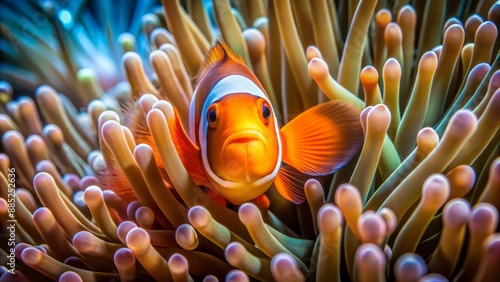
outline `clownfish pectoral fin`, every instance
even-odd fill
[[[300,204],[304,202],[305,199],[304,184],[312,177],[301,172],[289,165],[284,164],[280,169],[274,181],[275,187],[281,196],[290,201],[296,204]]]
[[[167,119],[168,126],[174,143],[178,154],[189,175],[197,185],[209,186],[209,181],[206,176],[201,166],[200,155],[200,151],[198,146],[192,142],[190,138],[187,135],[184,129],[179,115],[176,109],[174,107],[175,115],[175,120]]]
[[[303,173],[310,175],[320,175],[331,174],[340,167],[344,165],[355,155],[362,145],[363,139],[363,133],[359,119],[360,111],[351,105],[344,102],[336,101],[329,101],[308,109],[284,126],[281,131],[281,136],[283,147],[283,162],[287,163]]]

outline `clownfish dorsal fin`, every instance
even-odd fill
[[[197,185],[209,186],[209,181],[206,176],[201,166],[200,155],[200,150],[198,146],[192,142],[186,133],[183,127],[178,111],[174,108],[175,116],[175,120],[167,119],[167,121],[172,138],[178,154],[189,175]]]
[[[332,173],[345,164],[358,152],[363,142],[363,133],[359,119],[360,111],[356,108],[344,102],[336,101],[329,101],[311,108],[302,113],[283,127],[280,132],[283,148],[283,162],[287,163],[303,173],[310,175],[324,175]]]
[[[226,60],[231,60],[238,63],[245,65],[243,59],[237,54],[232,51],[226,43],[217,40],[214,45],[209,51],[204,62],[201,67],[199,71],[197,76],[198,78],[202,77],[211,66],[219,62],[222,62]]]
[[[300,204],[304,202],[305,198],[304,186],[307,181],[312,177],[303,173],[302,173],[293,167],[285,164],[280,169],[274,181],[275,188],[282,197],[296,204]]]

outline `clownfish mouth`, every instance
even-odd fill
[[[269,157],[269,150],[267,141],[260,132],[253,130],[243,130],[232,134],[223,142],[221,153],[221,158],[225,162],[222,164],[223,170],[217,174],[223,179],[243,183],[249,183],[257,180],[270,173],[262,165]]]
[[[239,137],[241,138],[237,138],[230,141],[229,143],[246,143],[254,141],[256,141],[260,140],[259,138],[251,137]]]
[[[223,147],[222,145],[223,151],[228,145],[236,143],[247,143],[255,141],[260,141],[265,143],[265,139],[263,135],[259,132],[255,130],[243,130],[236,133],[231,134],[224,142]]]

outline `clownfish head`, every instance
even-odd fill
[[[255,76],[239,57],[231,52],[223,43],[217,43],[212,49],[202,70],[190,107],[190,137],[200,146],[201,164],[203,169],[212,186],[228,200],[237,204],[256,197],[264,193],[269,187],[280,169],[281,159],[281,144],[278,124],[270,101],[262,86]]]

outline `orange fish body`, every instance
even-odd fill
[[[313,176],[330,174],[350,160],[356,153],[362,144],[363,136],[359,120],[359,111],[346,103],[331,101],[314,107],[306,111],[291,121],[280,130],[272,105],[264,89],[256,77],[243,62],[240,57],[232,53],[226,45],[218,42],[211,50],[201,71],[190,106],[189,135],[185,132],[180,121],[170,129],[179,155],[190,175],[198,185],[204,185],[221,194],[225,199],[234,204],[240,204],[256,198],[265,193],[273,183],[281,195],[292,202],[301,203],[305,198],[303,190],[304,182]]]

